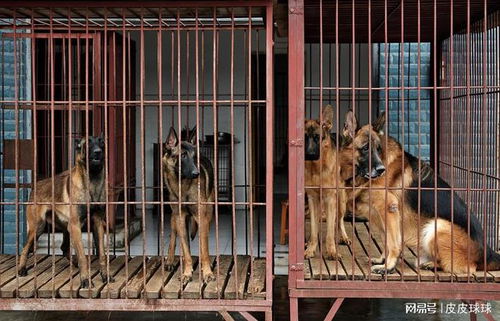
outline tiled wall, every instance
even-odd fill
[[[14,50],[14,38],[1,37],[0,48],[0,95],[2,102],[15,99],[15,76],[14,71],[17,67],[18,89],[18,100],[31,100],[30,54],[30,44],[28,39],[16,39],[16,50]],[[0,150],[3,154],[0,158],[0,170],[1,198],[2,202],[16,202],[16,189],[11,186],[16,183],[16,174],[14,169],[4,169],[3,162],[4,140],[16,139],[16,113],[11,104],[2,103],[0,114]],[[16,205],[2,205],[0,209],[0,252],[10,254],[16,252],[16,240],[19,235],[19,249],[23,245],[26,233],[25,206],[19,205],[19,216],[16,215]],[[18,121],[19,134],[18,139],[31,139],[31,111],[25,110],[18,113]],[[20,184],[29,184],[31,180],[31,171],[20,170],[17,177]],[[18,195],[19,201],[27,201],[29,194],[29,188],[20,188]],[[0,30],[0,32],[12,32],[8,30]],[[13,59],[15,51],[17,58]],[[18,229],[16,234],[16,224],[18,224]]]
[[[388,89],[388,125],[389,135],[397,139],[404,147],[406,151],[425,160],[429,160],[431,139],[430,124],[430,103],[430,90],[405,89],[404,91],[397,89]],[[386,87],[386,68],[388,68],[388,74],[387,84],[389,88],[404,86],[409,87],[418,87],[420,79],[420,87],[430,86],[430,53],[431,47],[429,43],[421,43],[419,55],[419,43],[406,43],[402,46],[398,43],[387,44],[387,50],[384,44],[376,44],[374,52],[378,63],[374,74],[378,76],[379,87]],[[385,110],[386,90],[379,90],[379,111]],[[388,59],[386,67],[386,53]],[[418,58],[420,54],[420,65]],[[420,66],[420,77],[418,72]]]

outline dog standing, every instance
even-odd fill
[[[344,227],[344,217],[346,206],[346,199],[343,181],[340,178],[340,168],[337,162],[336,144],[330,133],[333,122],[333,109],[331,105],[328,105],[323,108],[323,123],[318,120],[305,120],[305,185],[317,187],[315,188],[306,188],[306,197],[310,214],[310,236],[305,253],[305,258],[311,258],[315,256],[318,245],[318,238],[321,215],[321,206],[325,212],[327,228],[326,243],[324,256],[328,259],[335,259],[340,258],[336,246],[336,233],[337,227],[340,231],[340,241],[349,244],[350,242]],[[320,186],[324,188],[320,198]],[[338,185],[339,189],[335,189]]]
[[[61,247],[63,254],[71,260],[70,243],[70,236],[75,248],[77,259],[74,265],[79,265],[81,284],[81,288],[89,288],[88,265],[85,256],[82,238],[82,226],[87,216],[87,205],[73,203],[98,202],[105,202],[106,188],[104,173],[105,162],[104,157],[104,141],[102,137],[88,137],[88,144],[85,138],[81,139],[78,143],[75,163],[74,167],[55,176],[54,181],[54,197],[52,201],[52,177],[37,182],[36,194],[31,193],[29,202],[46,203],[64,203],[62,204],[55,204],[53,210],[51,204],[31,204],[27,206],[27,224],[28,236],[27,241],[22,251],[19,264],[19,276],[27,276],[26,263],[28,254],[33,247],[39,236],[43,233],[46,223],[54,224],[63,231],[63,242]],[[106,263],[104,249],[105,205],[90,204],[90,215],[93,227],[93,236],[99,257],[99,264],[100,272],[103,282],[107,282]],[[54,213],[55,222],[52,222],[52,209]],[[110,283],[115,281],[109,276]],[[87,168],[87,155],[88,157],[88,171]]]
[[[192,129],[188,140],[179,142],[175,129],[171,127],[164,146],[163,163],[163,171],[164,183],[168,189],[170,202],[178,202],[180,194],[181,202],[214,202],[214,174],[213,167],[209,159],[200,155],[198,169],[196,138],[196,129]],[[166,264],[168,269],[173,269],[177,233],[179,236],[183,253],[184,265],[182,280],[184,284],[192,280],[193,267],[188,238],[187,218],[190,220],[192,230],[191,237],[195,236],[197,229],[199,229],[201,242],[200,255],[202,278],[207,283],[215,279],[211,266],[209,256],[209,246],[208,241],[210,225],[213,215],[213,205],[180,205],[172,204],[170,240]],[[200,198],[198,198],[198,186],[200,186],[199,193]]]
[[[350,141],[342,152],[342,174],[344,179],[361,178],[362,186],[367,186],[371,179],[372,190],[359,190],[351,196],[356,199],[356,215],[360,214],[366,216],[371,211],[374,223],[387,235],[387,248],[380,258],[373,259],[372,272],[382,274],[394,272],[403,245],[414,246],[421,244],[420,268],[434,269],[434,261],[444,271],[457,273],[471,273],[484,268],[484,260],[488,270],[500,269],[500,255],[487,246],[485,258],[483,254],[483,230],[476,216],[470,213],[469,223],[466,204],[457,194],[453,194],[453,214],[451,204],[452,196],[449,185],[440,177],[436,177],[437,185],[435,187],[435,173],[428,164],[405,152],[399,143],[392,138],[384,135],[385,114],[381,115],[374,123],[358,128],[356,119],[351,110],[346,116],[344,133]],[[402,188],[385,191],[386,182],[389,188]],[[419,179],[421,188],[428,188],[417,191]],[[434,187],[447,189],[435,192]],[[437,195],[437,208],[434,208],[436,193]],[[420,196],[420,215],[418,206]]]

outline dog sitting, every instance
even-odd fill
[[[164,183],[168,190],[168,201],[177,202],[181,196],[181,202],[214,202],[215,197],[214,186],[214,172],[213,167],[209,159],[201,155],[197,159],[196,128],[191,129],[188,140],[179,141],[175,129],[171,127],[164,146],[164,151],[162,160]],[[184,261],[183,267],[182,282],[185,284],[192,280],[193,266],[189,244],[187,222],[188,218],[192,229],[191,235],[194,237],[199,228],[201,241],[200,256],[202,279],[207,283],[215,279],[210,262],[208,241],[210,225],[213,215],[214,206],[197,204],[191,205],[183,205],[171,204],[172,211],[171,218],[171,228],[170,241],[166,263],[167,269],[173,269],[176,241],[176,236],[179,235]],[[198,198],[198,185],[200,194]]]

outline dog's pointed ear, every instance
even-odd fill
[[[164,144],[164,148],[169,149],[171,149],[178,145],[178,137],[176,132],[174,128],[172,127],[170,127],[169,133]]]
[[[323,107],[322,116],[323,124],[323,128],[329,131],[332,128],[333,124],[333,116],[334,118],[333,112],[334,114],[333,108],[331,105],[327,105]]]
[[[350,138],[353,139],[355,135],[358,128],[357,120],[355,115],[353,111],[349,110],[345,117],[343,132],[344,137]]]
[[[189,134],[189,138],[188,140],[191,144],[196,145],[196,133],[197,127],[195,124],[192,129],[191,129]]]
[[[372,126],[373,130],[377,132],[378,134],[383,135],[384,133],[385,126],[386,120],[386,116],[385,112],[382,112],[378,118],[373,122]]]

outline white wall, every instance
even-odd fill
[[[180,62],[181,94],[183,100],[195,100],[196,89],[195,84],[196,79],[195,50],[196,39],[193,31],[189,32],[189,50],[188,52],[187,31],[182,31],[180,41]],[[144,36],[144,85],[143,92],[145,100],[157,100],[159,95],[158,86],[158,59],[157,55],[158,35],[157,31],[145,31]],[[172,32],[162,32],[162,88],[164,100],[177,100],[177,37],[174,32],[174,65],[172,70]],[[199,33],[199,99],[211,100],[213,96],[212,80],[213,72],[213,33],[209,31],[204,31],[204,43],[202,47],[202,32]],[[235,99],[246,99],[248,88],[247,76],[248,72],[248,48],[244,31],[236,31],[234,42],[234,93]],[[158,105],[151,104],[144,107],[145,148],[145,180],[146,186],[153,186],[153,143],[158,142]],[[244,139],[245,125],[248,121],[248,104],[234,106],[234,134],[241,142],[235,145],[235,184],[245,184],[245,148]],[[218,76],[218,88],[217,99],[230,99],[230,83],[231,35],[229,31],[221,31],[219,35]],[[211,104],[205,108],[200,107],[200,138],[207,134],[213,134],[213,109]],[[177,129],[177,104],[168,106],[163,106],[163,142],[166,138],[169,129],[172,125]],[[142,179],[141,161],[141,138],[140,107],[137,111],[136,136],[136,176],[139,187]],[[136,42],[136,90],[138,100],[141,96],[140,32],[133,32],[131,38]],[[230,110],[228,105],[218,106],[218,131],[230,132]],[[181,128],[188,124],[191,128],[196,122],[196,107],[190,104],[188,113],[187,104],[181,104]],[[252,52],[265,52],[265,31],[253,32],[252,41]],[[244,201],[246,191],[242,188],[237,188],[235,193],[236,201]],[[146,200],[153,201],[153,190],[148,190],[146,194]],[[137,192],[137,201],[142,200],[140,188]],[[206,70],[202,78],[202,61]],[[172,97],[172,72],[174,81],[174,89]],[[204,109],[204,120],[201,119],[202,109]],[[189,54],[189,68],[186,62]],[[203,81],[205,90],[201,90]],[[256,47],[259,42],[259,51]],[[259,63],[265,64],[265,60]]]

